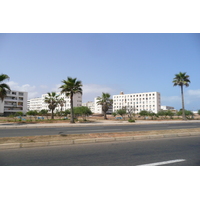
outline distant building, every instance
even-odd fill
[[[29,110],[35,110],[39,111],[43,109],[49,110],[48,105],[48,104],[43,101],[45,101],[45,97],[48,97],[48,94],[43,94],[41,98],[35,98],[28,100],[28,106]],[[59,92],[55,94],[60,95],[60,98],[64,98],[65,102],[63,107],[62,108],[63,111],[71,108],[70,99],[70,97],[66,97],[66,95],[64,93],[62,94]],[[82,94],[78,93],[79,94],[74,94],[73,97],[73,106],[76,107],[80,107],[82,104]],[[62,106],[58,105],[55,110],[56,112],[56,110],[60,111]]]
[[[7,116],[11,114],[13,114],[17,112],[23,112],[25,114],[27,111],[27,102],[28,92],[17,91],[11,90],[13,91],[7,91],[7,96],[5,97],[3,103],[0,99],[0,115],[4,115]]]
[[[174,110],[174,107],[168,106],[161,106],[161,110]]]
[[[113,112],[115,112],[120,109],[126,108],[130,108],[135,110],[135,113],[138,113],[143,110],[150,111],[157,113],[161,108],[161,97],[159,92],[153,92],[139,93],[125,94],[122,92],[118,95],[113,95]]]
[[[28,110],[34,110],[38,111],[42,110],[42,98],[34,98],[29,100],[28,101]]]
[[[84,106],[88,107],[91,111],[93,113],[95,113],[95,109],[94,102],[93,101],[89,101],[85,103],[82,103],[82,106]]]

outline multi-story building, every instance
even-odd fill
[[[17,112],[23,112],[25,114],[27,111],[27,102],[28,92],[15,91],[11,90],[13,91],[7,91],[7,96],[5,97],[3,103],[0,99],[0,114],[3,115],[7,116],[8,115],[13,114]]]
[[[42,98],[38,98],[40,97],[36,98],[35,98],[28,100],[28,110],[34,110],[38,111],[42,110]]]
[[[93,101],[89,101],[85,103],[82,103],[82,106],[84,106],[88,107],[91,111],[93,113],[95,113],[95,109],[94,102]]]
[[[161,108],[160,92],[155,92],[139,93],[125,94],[122,92],[118,95],[113,95],[113,112],[115,112],[120,109],[124,108],[126,108],[124,107],[133,109],[136,114],[143,110],[151,111],[155,113],[157,113]]]
[[[49,110],[48,105],[48,104],[43,101],[45,101],[45,97],[48,97],[48,94],[43,94],[41,98],[37,98],[31,99],[29,101],[30,103],[29,110],[35,110],[39,111],[43,109],[45,109]],[[64,93],[62,94],[59,92],[55,94],[60,95],[59,98],[64,98],[65,103],[64,104],[62,108],[63,111],[67,109],[69,109],[71,108],[70,101],[70,97],[66,97],[66,95]],[[78,107],[82,105],[82,94],[78,93],[79,94],[74,94],[73,99],[73,105],[74,107]],[[56,112],[56,110],[60,111],[61,110],[61,106],[59,104],[55,110]]]

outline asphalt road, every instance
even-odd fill
[[[99,143],[94,144],[70,145],[35,148],[27,148],[4,150],[0,150],[0,165],[3,166],[139,166],[143,165],[176,166],[200,166],[200,137],[194,137],[179,138],[136,141]]]
[[[179,129],[200,128],[200,123],[172,123],[174,124],[167,123],[169,124],[144,124],[138,125],[140,124],[126,125],[116,125],[96,126],[89,126],[79,127],[81,126],[73,127],[59,127],[39,128],[20,128],[12,129],[14,128],[8,129],[0,129],[0,137],[10,137],[25,136],[44,135],[48,135],[69,134],[82,134],[93,133],[118,132],[135,131],[139,131],[160,130]]]

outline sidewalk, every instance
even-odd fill
[[[127,122],[129,121],[121,121],[103,120],[97,120],[94,122],[82,123],[78,123],[78,122],[73,124],[69,123],[48,123],[40,124],[42,123],[30,124],[17,123],[0,123],[0,129],[19,128],[37,128],[56,127],[65,127],[84,126],[97,126],[113,125],[129,125],[148,124],[157,124],[180,123],[200,123],[200,120],[196,120],[178,121],[163,121],[145,120],[136,120],[136,122],[132,123]]]

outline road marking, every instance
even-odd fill
[[[160,162],[147,164],[139,165],[137,166],[155,166],[169,164],[173,163],[187,161],[184,159],[175,159],[177,160],[173,160]]]

